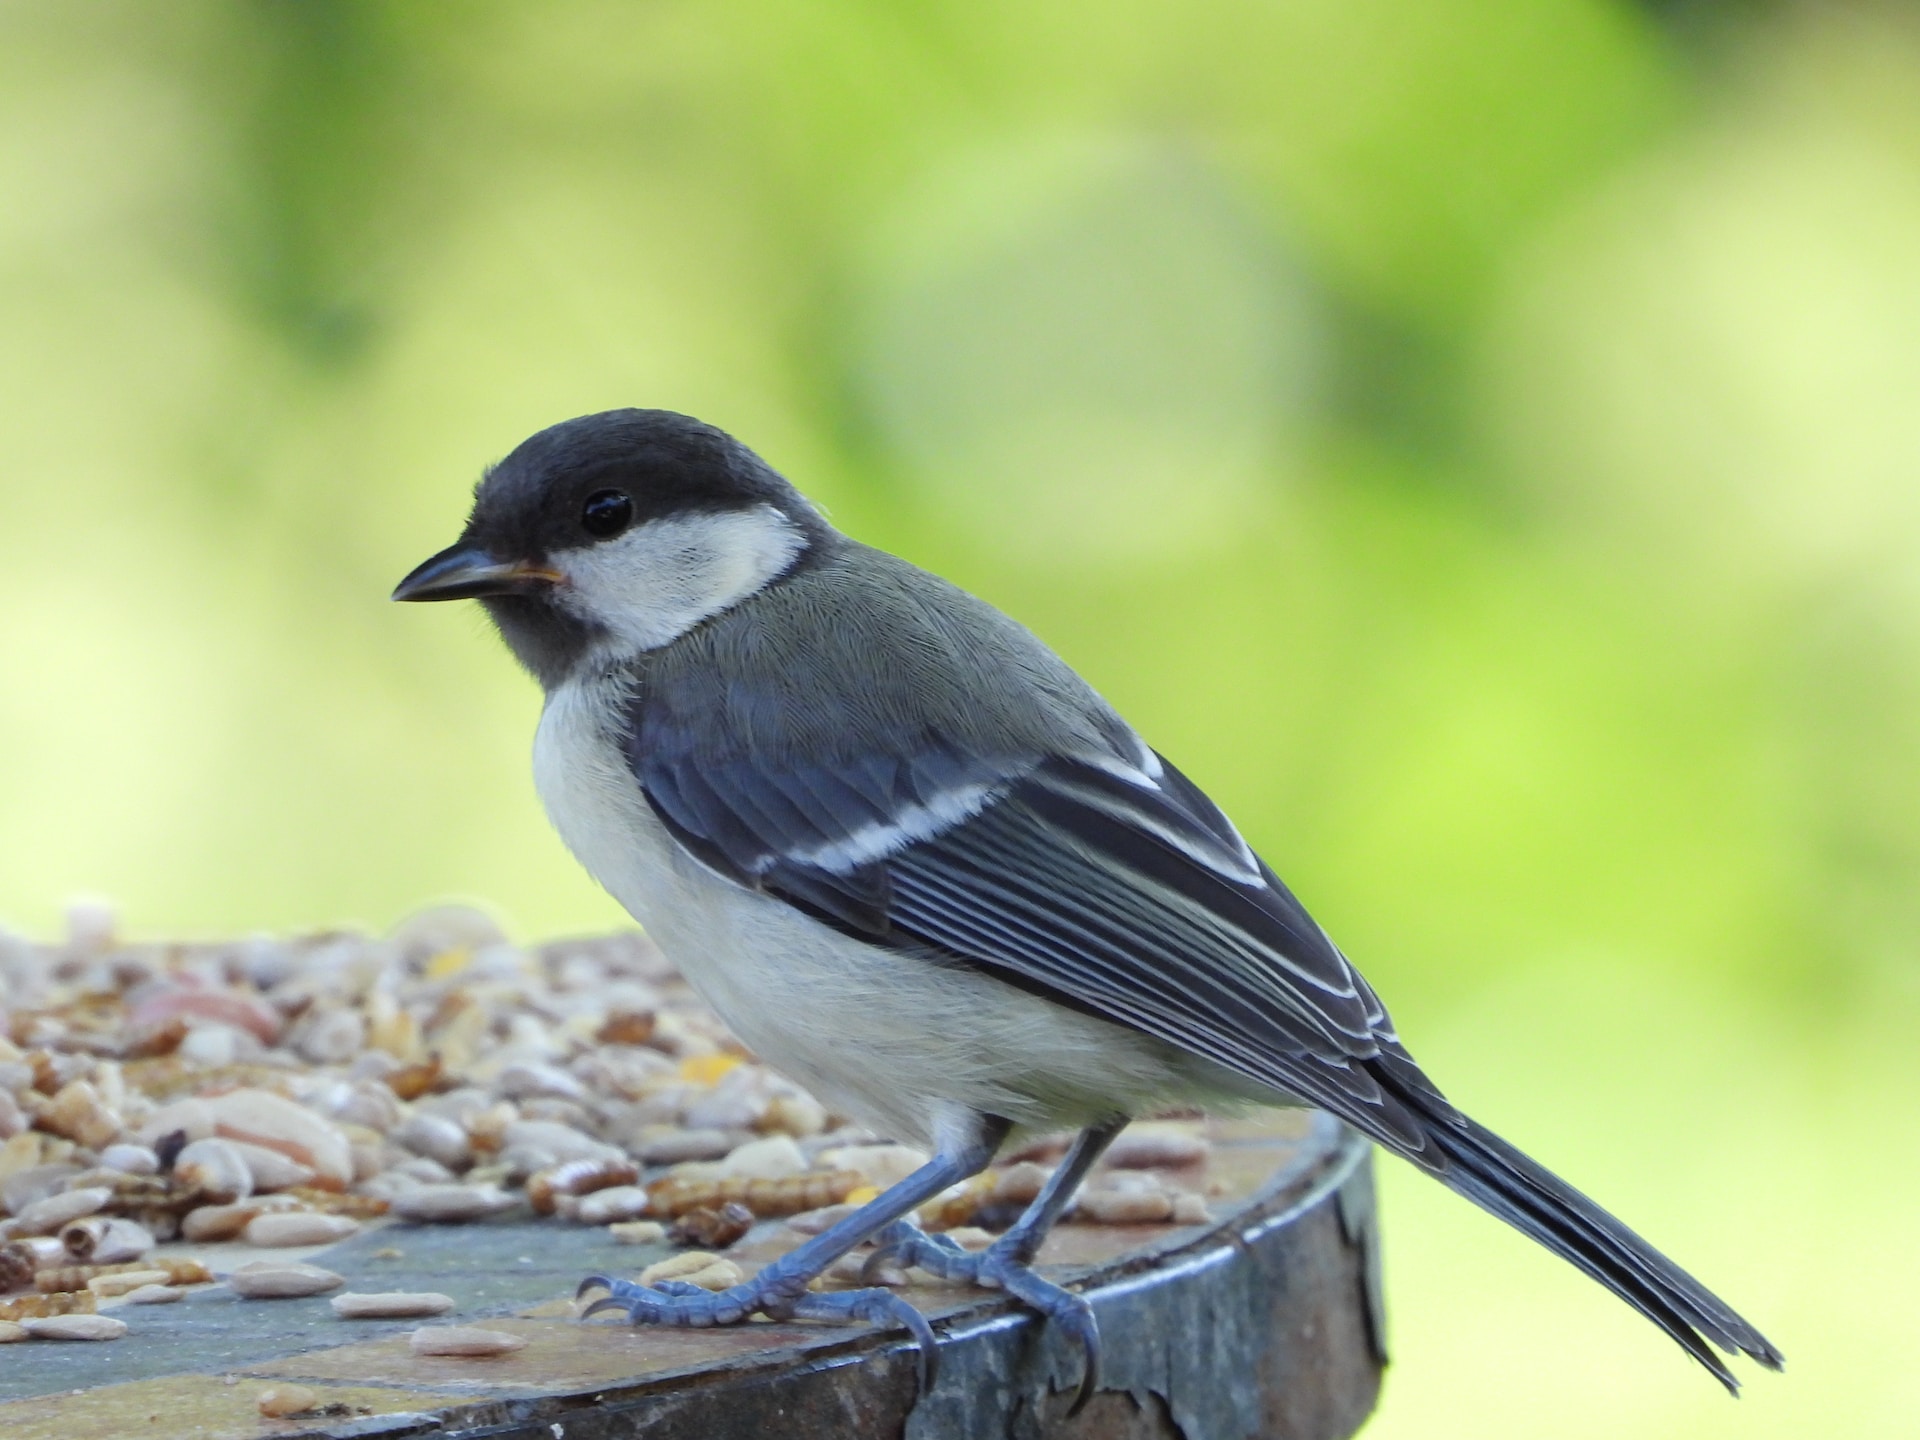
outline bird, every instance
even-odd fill
[[[1374,990],[1218,807],[1030,630],[959,587],[843,533],[774,467],[722,430],[671,410],[619,409],[567,420],[529,437],[483,475],[459,540],[412,570],[392,594],[402,602],[477,599],[545,696],[532,756],[536,789],[561,839],[755,1054],[845,1115],[931,1154],[927,1164],[740,1284],[719,1292],[591,1275],[580,1288],[633,1322],[704,1327],[766,1317],[903,1326],[918,1344],[922,1392],[934,1382],[938,1338],[917,1310],[884,1286],[818,1294],[807,1283],[865,1243],[874,1257],[1005,1290],[1067,1333],[1083,1357],[1076,1407],[1099,1388],[1099,1332],[1088,1300],[1037,1273],[1033,1259],[1079,1185],[1130,1119],[1172,1107],[1317,1107],[1561,1256],[1648,1318],[1736,1395],[1739,1383],[1719,1350],[1781,1369],[1781,1352],[1715,1294],[1586,1196],[1455,1107],[1415,1061]],[[1012,1135],[1068,1129],[1076,1136],[1048,1183],[1015,1224],[977,1254],[915,1226],[915,1208],[987,1167]]]

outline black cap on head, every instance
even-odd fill
[[[777,473],[748,448],[713,426],[669,410],[621,409],[584,416],[551,426],[522,442],[482,479],[461,542],[506,559],[535,561],[600,539],[587,512],[589,499],[606,490],[629,498],[631,508],[622,529],[672,515],[775,506],[806,531],[822,525],[816,511]]]
[[[805,537],[809,554],[833,533],[813,506],[758,456],[721,430],[685,415],[663,410],[621,409],[575,418],[550,427],[525,440],[483,477],[459,543],[417,567],[395,590],[395,600],[481,599],[517,656],[546,686],[556,684],[569,672],[596,635],[592,622],[553,603],[554,558],[659,519],[773,507]]]

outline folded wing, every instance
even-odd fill
[[[870,943],[965,963],[1164,1041],[1333,1112],[1417,1160],[1426,1148],[1424,1127],[1379,1081],[1370,1062],[1391,1063],[1443,1110],[1446,1105],[1404,1054],[1375,995],[1294,898],[1198,789],[1143,745],[1137,757],[976,755],[932,737],[892,757],[769,765],[695,752],[654,738],[636,744],[631,760],[651,804],[679,841],[711,868],[783,899]]]

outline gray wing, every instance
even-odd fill
[[[900,753],[849,760],[812,757],[780,763],[726,752],[710,735],[681,731],[642,706],[627,757],[652,807],[684,849],[735,882],[767,892],[866,942],[977,968],[1076,1008],[1125,1025],[1325,1108],[1417,1159],[1426,1146],[1424,1127],[1373,1072],[1385,1063],[1445,1106],[1400,1047],[1374,994],[1305,911],[1199,789],[1138,741],[1136,763],[1110,756],[983,754],[939,736],[922,734]]]

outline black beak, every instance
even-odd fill
[[[402,580],[391,596],[394,601],[436,601],[531,593],[551,587],[564,577],[549,567],[525,561],[503,561],[483,550],[457,544],[425,561]]]

